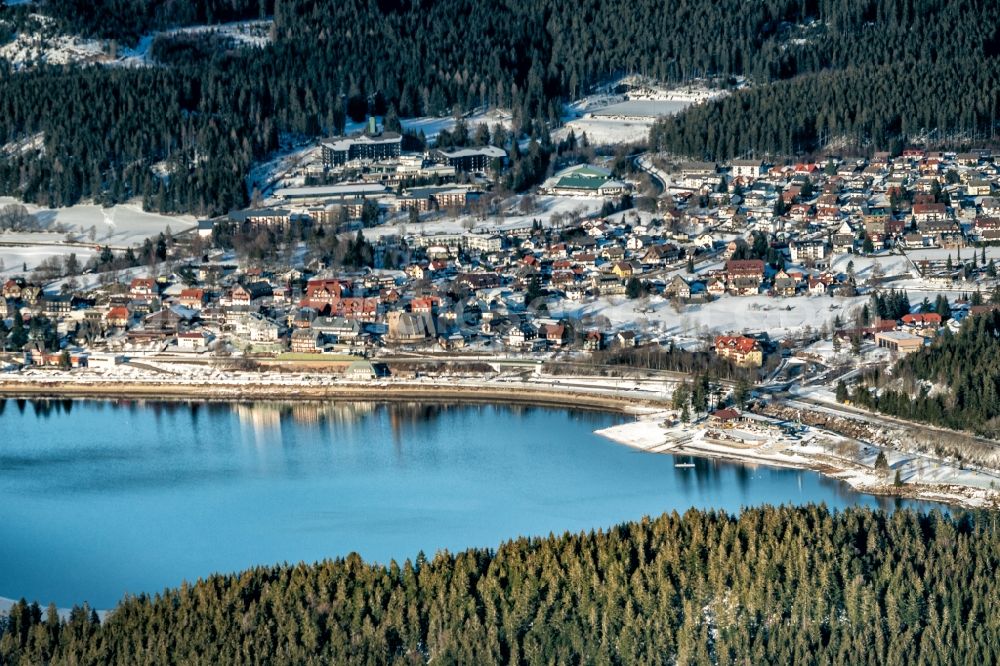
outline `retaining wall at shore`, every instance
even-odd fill
[[[12,382],[0,382],[0,396],[32,398],[85,398],[110,399],[187,400],[329,400],[392,402],[437,401],[532,405],[617,411],[638,407],[664,407],[663,403],[647,398],[629,398],[576,391],[568,388],[564,390],[539,389],[524,385],[488,387],[453,385],[414,385],[394,384],[301,386],[269,384],[182,384],[138,382],[95,383],[73,382]]]

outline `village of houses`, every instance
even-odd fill
[[[938,153],[912,148],[895,157],[881,152],[868,159],[846,157],[783,165],[744,159],[725,164],[649,160],[656,192],[638,169],[619,174],[598,164],[575,165],[554,174],[529,195],[498,201],[489,191],[507,156],[493,145],[413,156],[400,152],[400,137],[374,131],[369,135],[323,143],[315,164],[301,166],[302,175],[326,174],[325,184],[311,185],[315,178],[272,190],[262,205],[205,222],[173,240],[168,261],[78,289],[35,283],[30,274],[7,277],[0,304],[8,371],[45,367],[107,369],[136,358],[188,359],[270,358],[311,365],[329,358],[356,378],[375,377],[380,356],[400,352],[547,357],[653,345],[712,350],[740,366],[765,367],[768,360],[821,348],[826,340],[894,355],[912,352],[968,312],[991,306],[996,276],[993,258],[1000,230],[1000,167],[989,152]],[[220,223],[248,232],[300,225],[323,226],[352,239],[359,229],[373,248],[373,267],[349,268],[323,265],[300,253],[297,265],[258,265],[212,243]],[[893,288],[908,289],[914,311],[892,322],[861,314],[872,292]],[[920,311],[920,297],[945,293],[950,312]],[[776,326],[774,316],[794,310],[800,314]],[[438,184],[403,188],[416,177]],[[388,255],[403,258],[401,265],[385,266]],[[189,250],[197,237],[200,256]]]

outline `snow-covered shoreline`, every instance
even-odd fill
[[[59,378],[54,372],[47,377],[42,375],[27,377],[0,374],[0,398],[19,399],[72,399],[186,401],[246,401],[269,400],[292,401],[327,400],[393,402],[423,402],[516,403],[570,409],[588,409],[626,413],[658,405],[663,397],[651,391],[597,384],[570,388],[554,382],[478,381],[466,378],[449,377],[431,381],[357,381],[284,373],[266,373],[255,376],[251,373],[236,373],[230,378],[185,378],[177,376],[132,376]]]
[[[650,453],[678,454],[727,460],[743,464],[810,470],[844,482],[857,491],[873,495],[894,496],[944,503],[969,508],[983,508],[1000,502],[1000,471],[963,470],[949,462],[872,446],[867,447],[830,433],[809,432],[799,439],[786,438],[755,426],[731,429],[689,424],[671,424],[672,412],[662,411],[637,417],[635,421],[599,430],[594,433],[617,443]],[[880,451],[886,454],[889,470],[881,472],[874,469],[874,462]],[[893,473],[900,473],[901,485],[895,485]]]

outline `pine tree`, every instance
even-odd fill
[[[869,235],[865,234],[864,239],[862,245],[862,249],[863,253],[868,254],[872,254],[875,250],[874,245]]]
[[[738,381],[734,391],[734,401],[736,406],[741,408],[745,406],[752,394],[752,388],[750,382],[743,378]]]
[[[676,387],[672,395],[672,409],[679,410],[686,407],[690,399],[690,388],[685,382]]]
[[[630,277],[626,283],[626,296],[630,299],[637,299],[643,294],[643,288],[641,283],[636,277]]]
[[[951,317],[951,308],[946,296],[942,294],[938,294],[935,301],[934,311],[941,316],[943,322]]]
[[[9,338],[12,347],[15,351],[19,351],[28,343],[28,332],[24,325],[24,320],[22,315],[20,309],[17,309],[14,314],[11,332]]]
[[[849,397],[848,389],[843,379],[838,380],[836,387],[836,401],[839,403],[843,403],[847,401]]]

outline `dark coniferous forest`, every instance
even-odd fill
[[[7,664],[264,663],[469,664],[842,664],[846,665],[989,664],[1000,663],[1000,577],[1000,540],[995,514],[979,513],[957,518],[901,510],[891,514],[855,509],[836,514],[815,507],[746,509],[739,517],[696,510],[623,525],[602,532],[515,540],[494,551],[473,550],[382,567],[363,563],[357,556],[311,565],[260,567],[235,576],[218,576],[152,597],[127,598],[102,624],[89,610],[77,608],[65,622],[54,611],[20,602],[0,628],[0,662]]]
[[[929,347],[899,360],[888,374],[879,370],[870,370],[863,381],[847,394],[856,404],[906,419],[921,421],[957,430],[969,431],[993,438],[1000,437],[1000,340],[1000,311],[995,311],[967,317],[957,335],[946,328]]]
[[[147,208],[168,212],[218,213],[247,204],[249,166],[277,149],[281,135],[315,136],[339,133],[349,118],[360,120],[365,114],[446,115],[486,105],[512,109],[518,133],[534,136],[549,151],[548,132],[559,121],[563,103],[618,75],[633,73],[670,83],[706,77],[725,87],[746,76],[749,88],[659,123],[650,136],[654,148],[715,160],[748,155],[789,155],[842,144],[863,151],[890,149],[916,137],[954,146],[993,140],[1000,101],[1000,29],[991,0],[765,0],[750,3],[733,0],[583,0],[579,2],[500,0],[209,0],[45,0],[38,8],[53,18],[46,30],[105,39],[109,52],[135,45],[142,36],[168,27],[274,16],[269,45],[248,49],[220,37],[198,46],[179,34],[158,36],[152,51],[161,61],[152,67],[74,66],[0,67],[0,141],[7,144],[42,135],[39,150],[15,151],[0,158],[0,192],[58,207],[91,197],[108,204],[140,196]],[[4,9],[1,41],[32,20],[24,6]]]

